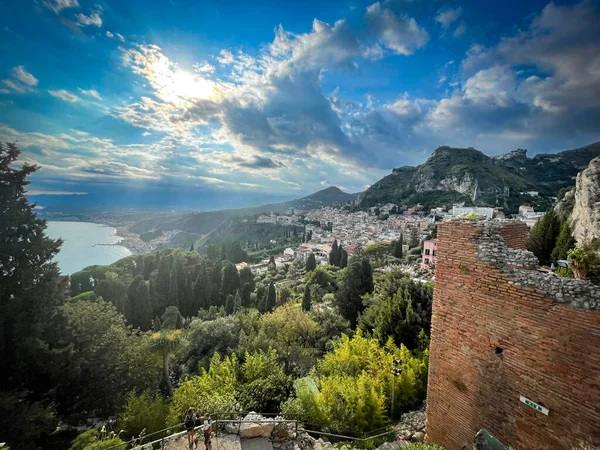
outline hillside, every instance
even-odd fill
[[[600,155],[600,141],[590,145],[572,150],[568,150],[553,154],[538,154],[531,158],[527,157],[526,150],[520,149],[495,158],[501,161],[527,179],[535,183],[539,189],[546,188],[555,194],[561,189],[570,187],[575,184],[575,178],[579,172],[587,167],[591,160]]]
[[[417,166],[404,166],[393,170],[392,173],[374,184],[365,192],[361,202],[361,207],[368,207],[386,203],[395,203],[406,207],[413,206],[419,203],[427,209],[434,206],[450,205],[455,202],[502,207],[509,213],[515,212],[520,203],[534,203],[535,209],[544,209],[551,204],[550,197],[558,195],[559,189],[573,185],[575,177],[581,168],[586,166],[593,157],[600,155],[600,142],[586,147],[549,155],[541,154],[529,159],[525,150],[520,149],[497,157],[490,157],[473,148],[454,148],[446,146],[438,147],[424,164]],[[539,191],[540,197],[536,198],[520,195],[525,191]]]
[[[337,204],[343,204],[356,199],[358,194],[348,194],[336,187],[329,187],[305,197],[284,202],[237,209],[184,213],[165,216],[159,215],[138,221],[129,229],[133,232],[141,234],[151,232],[155,233],[164,231],[179,230],[198,235],[204,235],[212,231],[231,217],[250,216],[263,213],[284,213],[288,210],[293,209],[309,210]]]

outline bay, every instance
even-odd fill
[[[60,251],[55,258],[58,263],[61,273],[65,275],[74,273],[90,265],[107,265],[132,254],[130,250],[123,246],[115,245],[123,239],[116,235],[116,228],[94,223],[86,222],[50,221],[46,230],[47,235],[54,239],[60,238],[64,241]]]

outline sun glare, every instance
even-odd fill
[[[191,100],[198,99],[206,99],[210,97],[213,92],[214,82],[197,75],[173,66],[173,65],[167,58],[159,60],[155,63],[153,68],[154,76],[157,92],[162,99],[174,103],[180,103]]]

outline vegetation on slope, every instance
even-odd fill
[[[419,318],[432,312],[411,311],[412,305],[430,305],[429,292],[420,290],[399,271],[373,278],[369,255],[355,255],[348,268],[311,264],[309,273],[300,262],[280,268],[272,264],[267,271],[254,277],[247,269],[238,270],[229,259],[239,258],[239,243],[203,256],[194,251],[170,250],[128,257],[108,266],[91,266],[69,277],[62,277],[51,260],[61,244],[44,236],[45,222],[37,218],[25,195],[26,178],[35,168],[12,168],[20,152],[16,146],[0,147],[0,198],[6,207],[1,224],[3,271],[0,275],[2,367],[0,389],[0,430],[12,449],[57,448],[55,429],[60,426],[85,424],[87,419],[118,416],[123,439],[158,429],[165,424],[181,423],[183,411],[191,405],[201,411],[228,411],[236,404],[262,412],[280,412],[282,405],[290,405],[289,413],[303,419],[311,414],[302,399],[308,398],[303,387],[310,378],[321,413],[319,423],[307,422],[326,431],[359,433],[372,430],[389,421],[391,380],[387,363],[400,356],[404,373],[396,385],[395,407],[398,413],[424,400],[428,359],[421,335],[428,336],[427,321]],[[366,321],[364,331],[349,324],[360,323],[363,312],[388,308],[389,300],[376,294],[398,277],[406,280],[399,284],[406,292],[397,295],[405,331],[379,326],[376,319]],[[72,449],[88,450],[106,448],[121,442],[121,438],[89,429],[74,440]],[[340,409],[341,399],[353,400]],[[365,306],[362,295],[372,292]],[[377,335],[370,334],[371,323]]]

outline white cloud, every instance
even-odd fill
[[[376,35],[381,43],[396,54],[409,55],[413,54],[416,50],[424,46],[429,41],[429,36],[426,30],[418,25],[415,19],[404,16],[399,17],[390,10],[386,8],[382,8],[380,2],[376,2],[368,7],[365,18],[369,27]]]
[[[110,31],[106,31],[105,35],[109,38],[114,39],[118,39],[120,42],[125,43],[126,40],[125,40],[124,36],[119,33],[116,32],[114,33]],[[98,26],[101,26],[101,22],[100,25]]]
[[[68,102],[73,103],[79,101],[80,99],[79,97],[65,90],[48,90],[49,94],[52,96]]]
[[[94,89],[87,90],[80,88],[78,88],[78,89],[81,94],[93,97],[99,100],[102,100],[102,98],[98,92]]]
[[[439,10],[435,18],[436,22],[440,23],[443,28],[445,29],[449,28],[452,24],[458,20],[462,14],[462,7],[457,7],[459,8]]]
[[[43,5],[50,10],[56,14],[59,14],[62,10],[67,9],[79,7],[78,0],[43,0]]]
[[[459,37],[465,34],[467,30],[466,24],[463,20],[456,28],[453,33],[454,38],[455,37]]]
[[[101,6],[97,4],[95,10],[88,15],[81,13],[76,14],[76,18],[79,25],[83,27],[86,26],[90,26],[101,27],[103,22],[101,16],[103,10]]]
[[[233,64],[233,63],[235,59],[233,55],[229,50],[223,49],[217,58],[218,62],[224,65]]]
[[[34,77],[31,73],[27,71],[23,65],[21,65],[13,68],[11,72],[11,78],[2,80],[2,83],[9,89],[4,89],[0,90],[0,93],[21,93],[32,92],[34,87],[38,84],[38,79]]]
[[[14,68],[12,72],[14,77],[24,84],[31,86],[36,86],[38,83],[38,79],[36,78],[30,73],[26,70],[24,66],[21,65]]]

